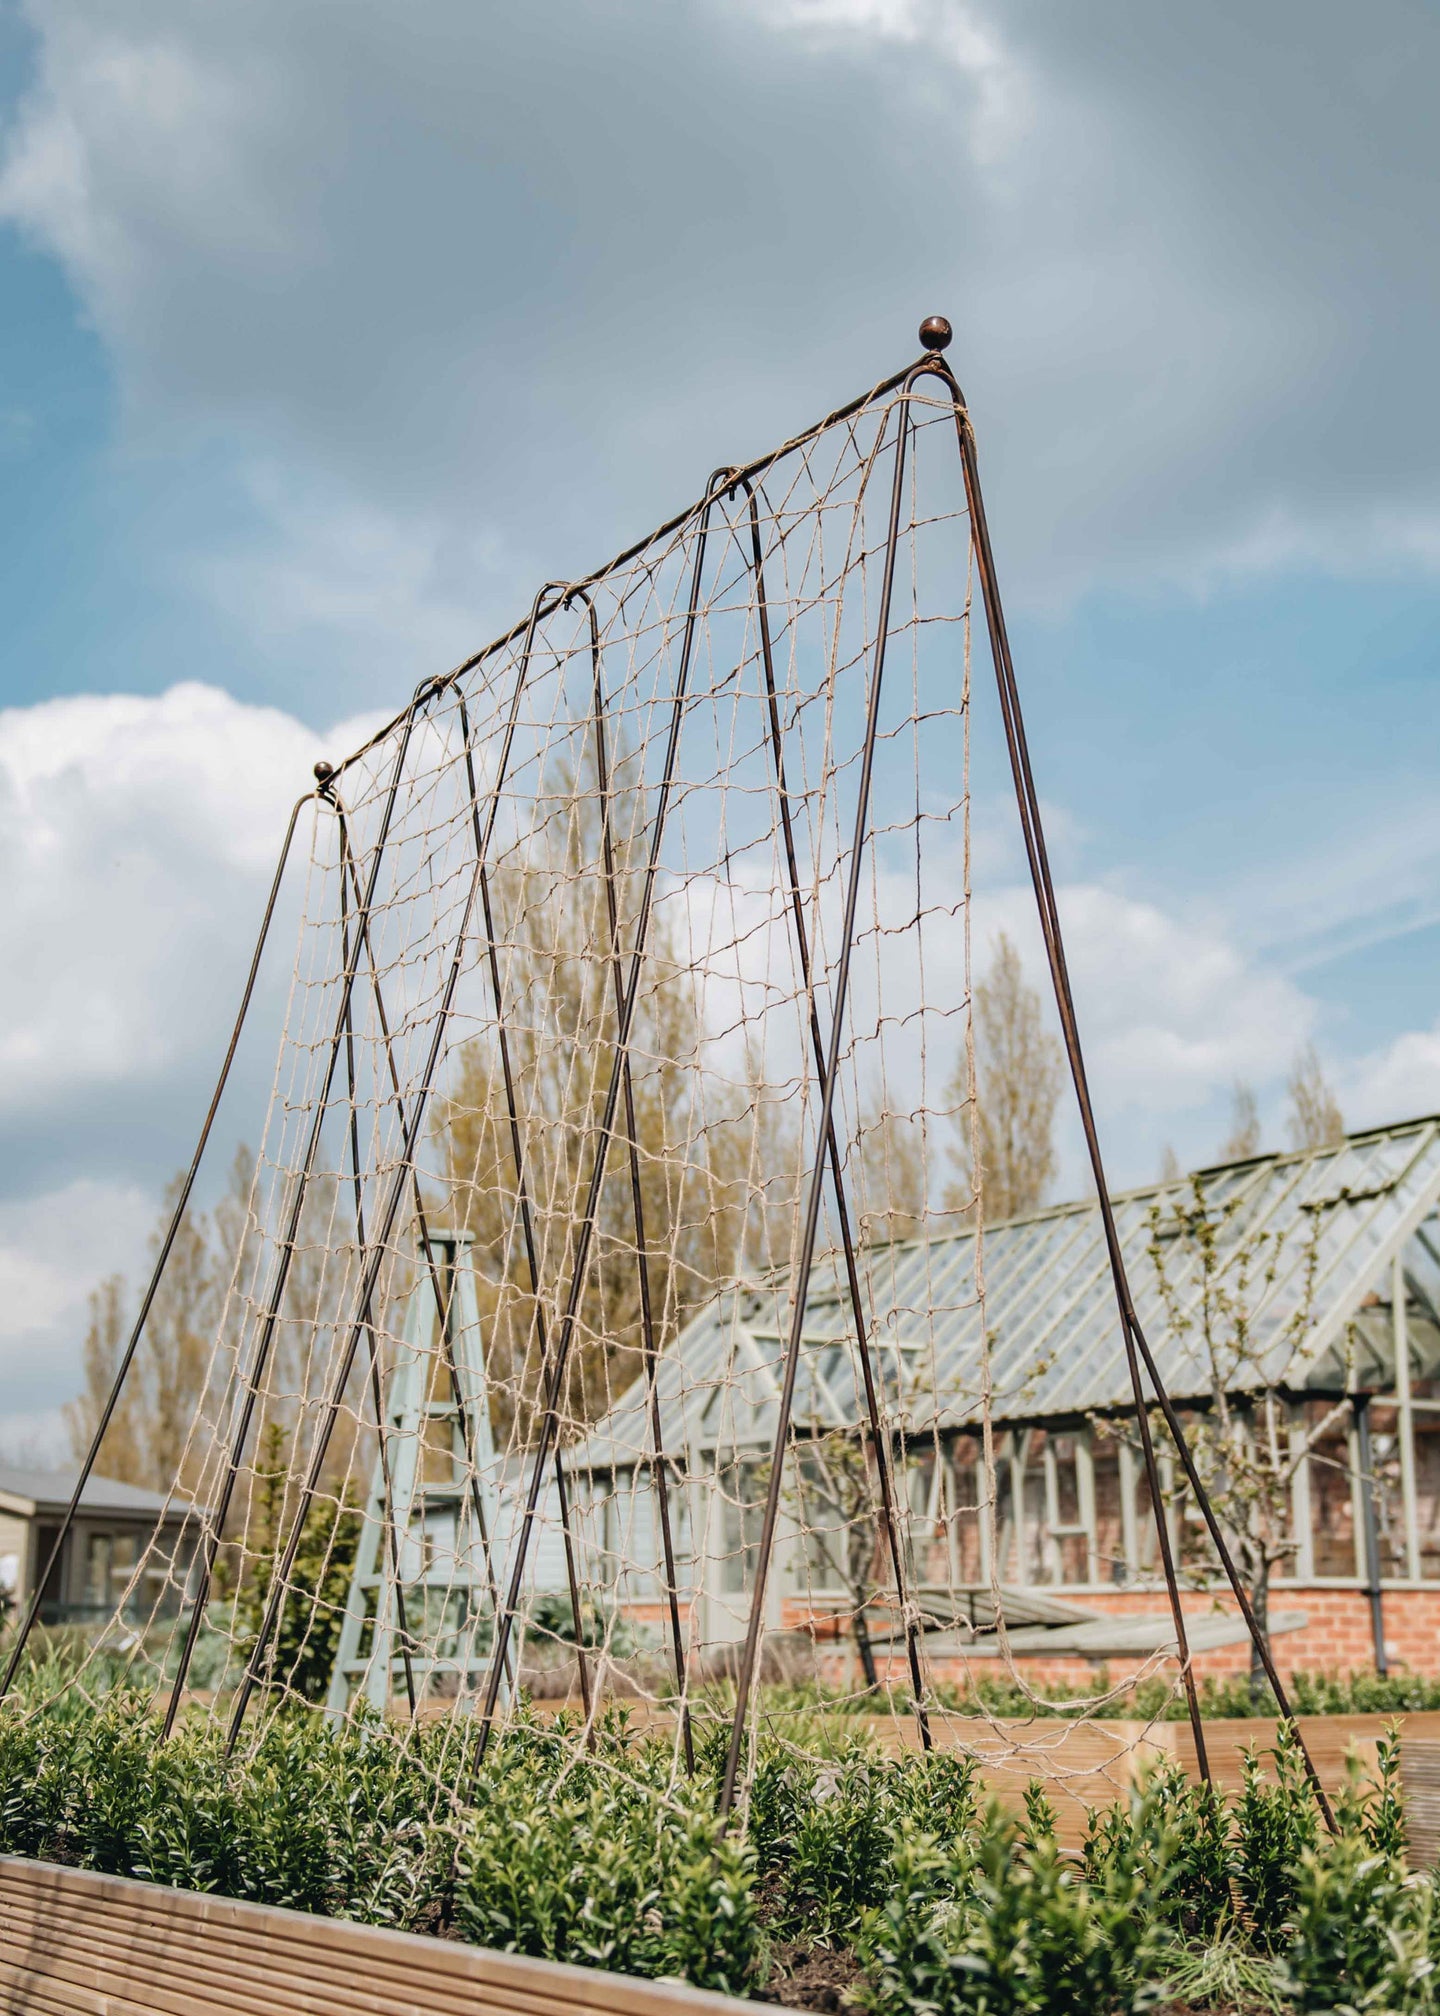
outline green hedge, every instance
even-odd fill
[[[1440,1680],[1407,1673],[1381,1675],[1367,1669],[1346,1675],[1297,1672],[1289,1682],[1289,1705],[1300,1715],[1396,1714],[1440,1710]],[[935,1702],[949,1712],[1023,1719],[1038,1717],[1073,1718],[1077,1690],[1105,1694],[1110,1684],[1107,1670],[1100,1668],[1089,1690],[1078,1690],[1074,1683],[1040,1684],[1025,1690],[1003,1679],[984,1679],[962,1686],[942,1682],[932,1690]],[[881,1697],[810,1684],[766,1688],[767,1705],[776,1710],[863,1714],[908,1712],[909,1693],[897,1687]],[[1255,1693],[1247,1675],[1220,1679],[1212,1676],[1201,1679],[1199,1690],[1203,1715],[1211,1720],[1274,1718],[1279,1708],[1267,1683]],[[1155,1676],[1106,1704],[1105,1718],[1185,1721],[1189,1716],[1185,1700],[1171,1679]]]
[[[720,1719],[702,1726],[696,1781],[675,1776],[671,1743],[610,1716],[587,1754],[571,1725],[523,1716],[496,1741],[465,1804],[472,1725],[442,1722],[396,1732],[371,1723],[337,1733],[306,1712],[276,1716],[249,1750],[227,1760],[220,1731],[197,1717],[162,1745],[147,1701],[118,1690],[97,1703],[0,1710],[0,1850],[420,1932],[448,1926],[478,1944],[752,1995],[804,2000],[808,1975],[825,1961],[814,2005],[834,2007],[837,1981],[871,2016],[1087,2016],[1146,2008],[1432,2011],[1440,1922],[1432,1880],[1406,1870],[1393,1743],[1384,1746],[1380,1785],[1346,1792],[1335,1841],[1321,1831],[1296,1758],[1283,1742],[1267,1763],[1252,1759],[1243,1793],[1231,1808],[1170,1770],[1095,1818],[1081,1852],[1061,1850],[1047,1802],[1033,1789],[1021,1817],[980,1803],[969,1762],[949,1752],[886,1758],[858,1732],[819,1757],[767,1742],[751,1762],[745,1826],[724,1832],[714,1816],[726,1731]]]

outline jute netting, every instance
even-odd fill
[[[992,1758],[1047,1742],[949,1714],[975,1642],[1022,1687],[1006,1634],[1007,1545],[992,1420],[1024,1408],[1024,1377],[996,1391],[987,1322],[971,993],[971,669],[998,670],[1023,824],[1036,862],[996,634],[967,419],[947,370],[925,362],[747,469],[717,471],[697,504],[584,583],[547,585],[505,638],[433,682],[360,752],[318,770],[287,841],[278,918],[295,918],[290,983],[282,998],[268,1105],[229,1118],[255,1154],[226,1225],[225,1290],[206,1332],[167,1513],[101,1613],[73,1629],[52,1691],[143,1685],[169,1717],[214,1718],[238,1747],[299,1706],[402,1744],[442,1720],[452,1747],[426,1736],[438,1797],[515,1716],[547,1715],[577,1756],[618,1700],[668,1744],[677,1781],[706,1742],[742,1801],[755,1727],[802,1748],[849,1707],[893,1717],[896,1741],[977,1741]],[[1137,1660],[1073,1704],[1082,1720],[1153,1669],[1177,1676],[1174,1653]],[[262,960],[284,961],[283,921]],[[143,1326],[126,1377],[143,1374]]]

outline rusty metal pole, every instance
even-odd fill
[[[500,970],[489,874],[482,859],[480,891],[486,947],[519,1208],[531,1290],[533,1324],[544,1388],[549,1352],[536,1239]],[[557,1444],[554,1455],[554,1471],[576,1645],[576,1660],[588,1741],[593,1745],[593,1704],[591,1676],[585,1647],[578,1567],[563,1453]],[[463,693],[459,697],[459,712],[477,858],[481,840],[477,784],[468,711]],[[525,647],[527,658],[532,648],[544,598],[556,584],[547,584],[536,597]],[[493,1592],[492,1629],[498,1634],[500,1605],[498,1586]]]
[[[919,1654],[919,1623],[909,1598],[898,1524],[889,1442],[881,1420],[853,1233],[839,1147],[832,1118],[825,1135],[825,1150],[830,1169],[862,1376],[868,1424],[875,1459],[883,1525],[904,1626],[913,1711],[923,1750],[933,1747]],[[751,570],[756,586],[757,620],[765,682],[769,731],[776,777],[791,913],[802,985],[808,1001],[811,1045],[818,1076],[823,1086],[826,1051],[812,979],[809,944],[801,888],[775,676],[756,489],[743,474],[736,480],[747,496],[751,544]]]
[[[789,1439],[801,1344],[817,1237],[826,1163],[826,1141],[833,1124],[834,1099],[845,1020],[855,923],[868,824],[880,701],[899,536],[909,419],[908,404],[900,403],[894,474],[864,736],[829,1039],[820,1084],[821,1097],[815,1161],[811,1175],[792,1300],[791,1324],[786,1348],[773,1451],[748,1627],[737,1676],[736,1699],[720,1801],[721,1816],[728,1816],[733,1807],[746,1718],[757,1663],[765,1599],[779,1509],[784,1460]]]
[[[616,1037],[616,1053],[597,1134],[592,1172],[579,1224],[572,1269],[522,1522],[499,1632],[502,1646],[509,1642],[534,1525],[544,1468],[559,1431],[559,1409],[586,1273],[622,1083],[622,1061],[630,1043],[668,809],[673,790],[698,619],[707,534],[716,481],[712,477],[699,511],[698,531],[690,597],[672,703],[670,724],[624,999]],[[497,1677],[492,1669],[472,1770],[477,1772],[489,1745],[498,1691]]]
[[[1157,1526],[1201,1775],[1210,1781],[1202,1725],[1153,1453],[1148,1411],[1138,1373],[1142,1363],[1212,1541],[1283,1715],[1292,1727],[1322,1819],[1333,1833],[1333,1814],[1231,1553],[1133,1304],[1103,1164],[1067,968],[1059,918],[981,490],[973,429],[958,382],[941,355],[951,339],[950,324],[942,317],[930,317],[921,328],[921,341],[931,354],[929,367],[950,389],[972,526],[972,533],[1019,812],[1056,1001],[1100,1209],[1135,1398],[1137,1418],[1157,1515]]]
[[[134,1324],[45,1563],[38,1574],[32,1599],[12,1645],[0,1683],[0,1701],[8,1694],[38,1615],[43,1590],[74,1524],[83,1491],[94,1470],[105,1437],[132,1366],[201,1165],[247,1017],[301,809],[316,798],[315,792],[306,792],[296,803],[290,816],[228,1045],[193,1154],[174,1206]]]
[[[663,1574],[680,1719],[682,1746],[688,1774],[694,1775],[695,1761],[691,1716],[687,1697],[687,1657],[679,1606],[678,1585],[658,1384],[659,1352],[652,1300],[631,1057],[628,1043],[622,1054],[624,1108],[641,1303],[644,1372],[651,1439],[652,1476],[660,1531]],[[583,588],[575,593],[586,605],[589,620],[598,790],[601,808],[602,858],[611,949],[612,979],[617,1026],[624,1012],[625,990],[616,887],[605,698],[598,621],[592,598]]]
[[[341,999],[330,1043],[326,1071],[280,1247],[267,1305],[228,1454],[226,1472],[213,1522],[202,1549],[202,1566],[188,1627],[162,1726],[162,1739],[171,1735],[202,1624],[221,1539],[269,1359],[294,1252],[305,1201],[339,1059],[354,976],[348,973],[342,980]],[[395,758],[361,914],[367,916],[373,904],[407,752],[422,698],[430,697],[427,687],[412,702]]]

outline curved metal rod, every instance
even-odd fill
[[[438,1331],[467,1462],[471,1509],[480,1541],[492,1607],[499,1598],[487,1521],[475,1466],[468,1460],[473,1446],[468,1411],[455,1353],[453,1330],[453,1277],[449,1285],[442,1284],[419,1176],[411,1163],[412,1198],[420,1244],[436,1305]],[[406,1118],[404,1096],[372,939],[363,926],[356,941],[365,948],[373,999],[380,1028],[394,1103],[403,1130]],[[358,899],[358,881],[353,850],[346,848],[351,878]],[[507,1669],[507,1682],[514,1678]]]
[[[396,1610],[408,1704],[412,1720],[416,1714],[417,1699],[401,1572],[401,1558],[394,1513],[394,1498],[389,1464],[387,1423],[379,1351],[371,1312],[367,1312],[366,1334],[383,1498],[383,1518],[396,1596]],[[353,1016],[347,1007],[345,1028],[346,1082],[357,1249],[363,1269],[367,1249],[356,1086]],[[347,973],[351,965],[348,887],[353,868],[349,858],[348,834],[333,783],[329,778],[320,795],[337,810],[341,860],[340,895],[342,962]]]
[[[336,1369],[290,1535],[271,1582],[262,1619],[233,1708],[226,1749],[233,1750],[281,1612],[337,1420],[353,1362],[353,1349],[349,1358]],[[483,1497],[470,1455],[473,1447],[468,1410],[454,1350],[451,1284],[443,1283],[434,1253],[418,1173],[410,1164],[418,1233],[435,1303],[437,1327],[467,1460],[470,1494],[493,1607],[497,1592]],[[395,1103],[403,1134],[406,1120],[404,1096],[380,983],[373,942],[362,906],[355,947],[365,951]],[[348,878],[360,906],[361,897],[346,815],[331,777],[323,792],[337,815],[343,895]],[[415,1702],[398,1541],[391,1525],[391,1551],[407,1689],[413,1715]],[[370,1345],[371,1376],[384,1461],[385,1422],[371,1299],[362,1304],[361,1320]],[[362,1227],[361,1250],[362,1278],[366,1271],[360,1191],[358,1135],[352,1076],[350,1127],[356,1176],[356,1215]]]
[[[847,1002],[855,923],[867,834],[879,710],[899,538],[907,441],[911,425],[908,400],[901,398],[895,453],[895,464],[850,859],[842,924],[831,1027],[820,1085],[819,1144],[810,1180],[794,1290],[768,1487],[746,1637],[737,1677],[736,1697],[719,1808],[725,1818],[733,1807],[746,1719],[763,1626],[765,1599],[779,1509],[784,1459],[789,1442],[799,1358],[818,1231],[826,1161],[826,1142],[832,1130],[834,1099]],[[916,365],[904,379],[904,392],[923,367]]]
[[[0,1700],[8,1693],[38,1614],[44,1589],[59,1560],[116,1409],[189,1202],[244,1027],[302,807],[318,795],[313,791],[301,795],[291,812],[231,1034],[197,1143],[160,1247],[140,1308],[62,1519],[0,1681]]]
[[[692,1724],[686,1691],[687,1658],[678,1598],[678,1585],[658,1384],[659,1353],[651,1290],[631,1055],[628,1043],[622,1054],[623,1094],[641,1303],[643,1357],[652,1448],[651,1467],[661,1534],[664,1581],[686,1770],[693,1777],[695,1766]],[[591,653],[597,774],[601,808],[602,852],[616,1022],[623,1014],[625,988],[620,937],[611,807],[610,772],[605,723],[606,709],[598,618],[590,592],[580,586],[572,594],[587,607]]]
[[[1080,1040],[1052,877],[979,479],[974,433],[961,390],[948,364],[937,355],[922,367],[945,382],[950,392],[1011,769],[1052,982],[1093,1176],[1129,1365],[1136,1410],[1199,1765],[1203,1778],[1211,1781],[1202,1724],[1139,1365],[1142,1361],[1200,1510],[1280,1709],[1299,1746],[1316,1803],[1330,1832],[1335,1828],[1333,1813],[1189,1447],[1189,1443],[1135,1311],[1104,1168]]]
[[[279,1313],[293,1258],[305,1201],[339,1059],[354,980],[353,972],[345,976],[330,1043],[327,1066],[278,1258],[267,1307],[230,1448],[224,1484],[203,1549],[202,1568],[188,1628],[163,1721],[162,1738],[168,1738],[173,1729],[208,1600],[218,1551],[279,1319]],[[369,917],[416,715],[412,708],[400,740],[385,801],[385,808],[361,915]],[[381,1247],[388,1236],[388,1226],[382,1235]]]
[[[740,473],[757,478],[787,456],[858,413],[908,380],[918,367],[909,365],[832,411],[773,450],[745,464],[743,470],[725,472],[733,478]],[[630,563],[650,547],[684,528],[692,519],[707,520],[712,501],[708,484],[704,495],[572,585],[569,590],[594,587]],[[532,618],[524,618],[446,673],[436,675],[422,683],[411,705],[455,683],[524,635]],[[403,712],[377,731],[369,741],[341,761],[336,770],[342,772],[393,733],[405,719]]]
[[[546,1464],[552,1444],[558,1439],[559,1409],[592,1240],[622,1081],[621,1065],[630,1041],[667,813],[673,785],[699,609],[700,589],[715,480],[712,476],[700,520],[690,594],[667,743],[626,988],[616,1035],[616,1047],[603,1112],[597,1131],[595,1156],[579,1229],[567,1298],[556,1346],[537,1448],[500,1629],[506,1645],[512,1630]],[[493,1723],[498,1691],[498,1672],[492,1668],[472,1770],[472,1779],[485,1755]]]
[[[539,1261],[502,985],[488,869],[481,855],[477,787],[468,708],[462,691],[458,703],[477,861],[481,863],[480,896],[513,1163],[516,1176],[517,1196],[531,1289],[532,1313],[543,1391],[549,1352],[548,1337],[540,1285]],[[557,1498],[576,1641],[577,1664],[588,1743],[593,1746],[592,1689],[588,1657],[584,1646],[580,1586],[563,1453],[557,1443],[554,1459]],[[536,596],[526,651],[532,648],[544,597],[559,585],[544,585]],[[499,1587],[493,1593],[492,1616],[498,1628]]]
[[[524,696],[524,680],[530,668],[530,655],[526,640],[526,650],[520,659],[520,668],[514,682],[514,693],[502,742],[492,790],[480,856],[474,868],[460,917],[460,928],[456,933],[456,945],[436,1015],[436,1027],[430,1039],[430,1050],[415,1099],[401,1148],[399,1161],[379,1223],[379,1228],[359,1294],[359,1311],[341,1357],[341,1365],[348,1368],[344,1375],[349,1378],[349,1365],[353,1365],[365,1314],[375,1295],[375,1286],[393,1233],[405,1187],[405,1174],[413,1175],[413,1161],[419,1133],[426,1124],[426,1110],[430,1105],[430,1094],[436,1082],[436,1073],[454,1005],[466,954],[466,943],[480,885],[480,871],[494,835],[494,824],[500,810],[500,798],[520,716],[520,701]],[[389,804],[393,804],[393,793],[399,781],[399,762],[403,762],[403,745],[397,762],[385,819],[385,828],[381,833],[362,913],[369,918],[381,852],[389,826]],[[500,1663],[492,1660],[492,1679],[497,1690],[500,1683]],[[422,694],[431,699],[441,687],[422,687]],[[325,1118],[325,1102],[317,1116],[317,1136],[320,1122]],[[412,716],[405,734],[405,745],[409,740],[409,730],[414,727]],[[329,1102],[329,1078],[324,1098]],[[347,988],[353,984],[352,975],[347,982]],[[232,1737],[238,1725],[232,1723]]]
[[[914,1608],[907,1600],[905,1569],[896,1513],[889,1440],[882,1424],[840,1153],[832,1117],[825,1130],[824,1145],[831,1172],[864,1389],[869,1431],[875,1455],[882,1516],[905,1632],[913,1710],[923,1750],[933,1747],[919,1656],[919,1623]],[[812,1052],[823,1088],[827,1054],[813,984],[773,660],[756,488],[742,471],[735,484],[746,492],[751,541],[750,565],[756,586],[757,616],[791,908],[802,983],[808,1002]]]
[[[317,1434],[289,1541],[273,1579],[260,1629],[232,1709],[225,1749],[232,1752],[258,1679],[264,1651],[275,1628],[302,1537],[304,1524],[319,1487],[320,1475],[361,1336],[370,1319],[373,1296],[408,1175],[420,1215],[420,1231],[436,1297],[437,1315],[469,1461],[472,1449],[466,1404],[454,1357],[447,1297],[439,1281],[425,1219],[414,1157],[463,962],[465,943],[484,871],[485,851],[478,852],[422,1081],[407,1127],[397,1076],[395,1082],[404,1131],[401,1156],[371,1261],[363,1269],[357,1316],[335,1367],[323,1422]],[[489,850],[528,671],[535,626],[546,588],[535,598],[491,800],[483,846]],[[474,1510],[493,1589],[494,1583],[483,1504],[473,1461],[468,1463]],[[359,930],[367,945],[374,972],[374,955],[368,932],[369,900],[362,907]],[[508,1640],[492,1658],[491,1671],[498,1689],[501,1665],[508,1655]],[[420,687],[417,702],[434,698],[440,687],[430,683]],[[317,1115],[317,1138],[330,1088],[327,1079],[326,1096]],[[347,973],[344,992],[347,1005],[355,976]]]

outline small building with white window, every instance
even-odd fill
[[[1233,1353],[1235,1399],[1272,1394],[1263,1430],[1289,1451],[1287,1552],[1273,1572],[1269,1617],[1281,1670],[1346,1670],[1375,1663],[1440,1674],[1440,1118],[1353,1134],[1332,1148],[1249,1159],[1117,1196],[1114,1209],[1137,1311],[1177,1407],[1197,1424],[1211,1408],[1213,1376],[1207,1333],[1243,1317],[1245,1349]],[[1134,1438],[1131,1390],[1098,1204],[1064,1203],[976,1233],[973,1226],[860,1252],[864,1304],[901,1496],[906,1550],[935,1671],[994,1656],[992,1583],[1000,1582],[1014,1652],[1057,1678],[1171,1643],[1148,1490]],[[682,1586],[699,1654],[722,1647],[745,1630],[790,1314],[785,1283],[773,1279],[731,1287],[699,1311],[661,1356],[660,1412]],[[869,1627],[882,1644],[898,1623],[867,1486],[864,1513],[847,1511],[833,1481],[813,1474],[864,1421],[849,1293],[835,1258],[817,1266],[807,1311],[767,1625],[820,1636],[851,1628],[855,1521],[867,1523],[875,1588]],[[630,1616],[659,1620],[661,1595],[645,1389],[640,1379],[566,1459],[582,1507],[588,1570]],[[1198,1518],[1166,1458],[1162,1483],[1201,1669],[1232,1670],[1248,1663],[1248,1644]],[[996,1465],[993,1503],[984,1487],[982,1393],[988,1380]],[[1215,1236],[1209,1278],[1186,1222],[1199,1205]]]
[[[7,1608],[22,1610],[30,1603],[39,1577],[45,1576],[37,1619],[44,1625],[95,1624],[114,1618],[142,1620],[176,1613],[187,1597],[193,1556],[203,1527],[204,1509],[190,1502],[93,1475],[87,1481],[71,1528],[48,1575],[46,1569],[74,1489],[77,1473],[0,1465],[0,1585]]]

